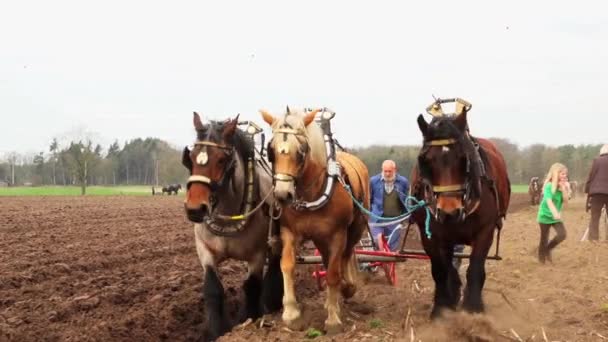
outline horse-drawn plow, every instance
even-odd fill
[[[417,260],[428,260],[429,256],[421,249],[409,249],[405,248],[409,234],[412,225],[406,226],[400,250],[397,252],[390,250],[388,242],[389,238],[383,235],[379,236],[376,244],[369,233],[361,241],[359,245],[355,250],[356,258],[360,269],[376,269],[381,271],[385,276],[389,284],[393,286],[397,286],[397,279],[396,264],[405,262],[410,259]],[[311,275],[317,281],[318,289],[323,289],[325,285],[323,281],[326,275],[320,253],[315,249],[305,249],[309,252],[313,250],[312,255],[300,255],[296,257],[297,264],[306,265],[315,265]],[[499,254],[499,247],[500,235],[498,232],[497,237],[496,251],[494,255],[488,255],[487,259],[500,261],[502,258]],[[469,259],[471,255],[464,253],[454,253],[453,258],[460,259]]]

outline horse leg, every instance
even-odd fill
[[[205,277],[203,289],[203,295],[205,302],[205,309],[208,319],[207,328],[208,330],[207,341],[214,341],[225,333],[231,328],[225,318],[224,309],[224,301],[225,299],[223,287],[214,267],[206,267],[205,272]]]
[[[329,251],[328,267],[326,276],[327,290],[327,296],[325,304],[328,314],[328,316],[325,322],[325,329],[328,334],[333,334],[342,332],[342,323],[339,316],[340,312],[339,301],[339,295],[343,278],[343,273],[342,268],[343,264],[343,260],[346,244],[346,230],[342,230],[335,233],[331,240]]]
[[[432,253],[430,255],[432,275],[435,283],[434,304],[431,313],[431,320],[439,317],[443,308],[452,307],[454,301],[450,292],[448,281],[448,276],[451,265],[451,260],[447,259],[446,255],[437,249]]]
[[[280,254],[273,255],[271,252],[269,256],[268,267],[263,282],[263,288],[262,301],[263,301],[266,313],[272,313],[280,310],[282,306],[282,299],[284,291],[283,288],[283,279],[280,266],[281,256]]]
[[[449,304],[450,308],[455,309],[458,304],[460,300],[460,291],[462,284],[458,271],[455,266],[453,260],[454,246],[450,246],[445,252],[449,261],[448,264],[448,278],[447,282],[449,297]]]
[[[463,307],[466,311],[476,313],[485,311],[482,298],[482,292],[485,281],[485,262],[493,240],[494,225],[493,223],[481,231],[474,243],[472,248],[469,266],[467,270],[467,283],[465,289],[463,303]]]
[[[343,264],[342,267],[344,275],[344,282],[341,287],[341,294],[344,299],[348,299],[353,297],[357,290],[357,274],[358,276],[356,261],[356,256],[354,252],[347,253],[351,255],[345,255],[342,259]]]
[[[203,229],[200,225],[195,225],[195,243],[198,256],[205,273],[205,277],[203,287],[203,296],[205,303],[205,312],[207,316],[206,330],[207,332],[206,340],[213,341],[220,337],[230,329],[230,325],[225,318],[224,307],[224,290],[221,282],[217,274],[215,263],[215,257],[211,251],[206,247],[199,232]]]
[[[284,310],[282,316],[283,321],[291,328],[297,330],[302,330],[304,327],[300,325],[301,312],[298,305],[295,294],[294,281],[295,255],[295,237],[288,227],[282,226],[280,232],[282,243],[282,253],[280,265],[283,276],[283,284],[284,288],[283,303]]]
[[[244,321],[248,318],[255,320],[262,316],[263,312],[261,303],[262,285],[262,278],[265,259],[265,252],[259,253],[250,260],[248,264],[248,277],[244,283],[243,288],[245,295],[246,309],[241,320]]]
[[[347,240],[346,247],[343,259],[343,265],[344,279],[345,283],[342,287],[342,296],[346,299],[351,298],[357,292],[357,284],[358,270],[356,257],[354,249],[356,244],[360,241],[363,232],[367,227],[367,219],[362,215],[357,215],[353,223],[349,228],[347,235]]]

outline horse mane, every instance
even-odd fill
[[[477,152],[477,148],[473,142],[474,138],[468,134],[468,130],[464,127],[464,131],[458,128],[455,122],[454,122],[457,116],[440,116],[432,119],[428,127],[429,129],[424,140],[455,139],[460,147],[461,146],[470,163],[469,172],[470,177],[474,185],[473,189],[474,191],[473,195],[477,197],[481,195],[481,186],[482,170],[484,169],[483,162]]]
[[[247,135],[247,133],[242,130],[237,128],[232,138],[228,143],[234,146],[243,163],[247,162],[248,158],[254,156],[254,143]],[[197,130],[197,140],[205,140],[210,139],[216,142],[222,142],[223,140],[222,134],[224,126],[228,121],[212,121],[202,130]],[[212,132],[207,133],[210,128]]]
[[[308,126],[304,127],[304,117],[307,113],[301,110],[290,109],[289,113],[287,113],[282,117],[277,119],[272,128],[277,128],[285,125],[297,130],[300,130],[304,132],[310,149],[310,154],[313,161],[324,167],[327,165],[327,157],[323,135],[320,125],[316,122],[312,122]],[[293,144],[298,142],[294,135],[288,135],[288,140]]]

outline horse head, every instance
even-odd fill
[[[276,117],[263,110],[259,110],[265,122],[271,126],[273,134],[267,148],[269,160],[273,166],[274,190],[274,196],[279,202],[290,203],[296,199],[296,189],[298,182],[307,166],[312,160],[322,164],[326,162],[322,134],[318,125],[313,122],[319,110],[315,110],[308,112],[293,111],[287,107],[286,113],[281,117]]]
[[[238,122],[238,117],[221,122],[212,121],[204,126],[199,115],[195,111],[193,119],[194,127],[197,133],[197,139],[191,151],[187,146],[183,151],[182,160],[183,165],[191,172],[186,187],[187,191],[185,203],[185,210],[190,221],[200,223],[207,214],[212,211],[216,199],[215,194],[221,189],[230,177],[234,169],[236,161],[235,156],[234,138]]]
[[[418,118],[418,124],[423,136],[423,145],[418,156],[418,164],[421,180],[424,184],[422,197],[430,204],[438,222],[448,221],[461,222],[465,220],[468,212],[478,205],[481,194],[481,175],[483,168],[474,143],[468,132],[467,115],[466,110],[456,115],[436,115],[428,124],[421,114]]]
[[[536,192],[540,191],[540,185],[539,178],[537,177],[532,177],[531,182],[531,186],[533,191]]]

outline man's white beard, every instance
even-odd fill
[[[396,179],[396,175],[394,175],[389,178],[388,178],[383,175],[382,178],[385,183],[394,183]]]

